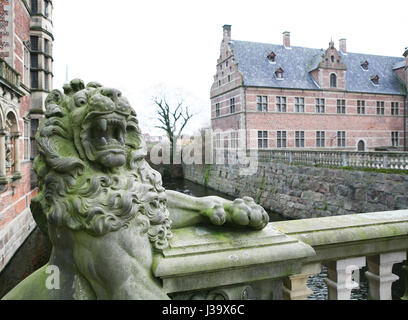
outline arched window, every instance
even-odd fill
[[[333,55],[331,57],[331,62],[334,62],[335,59]]]
[[[335,88],[337,87],[337,78],[336,74],[332,73],[330,76],[330,87]]]

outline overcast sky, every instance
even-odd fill
[[[291,31],[291,45],[315,48],[327,48],[331,37],[337,47],[339,38],[347,38],[347,51],[400,57],[408,43],[407,0],[373,1],[329,1],[254,0],[238,1],[152,0],[146,1],[124,0],[54,0],[53,22],[54,26],[54,88],[60,89],[65,81],[67,65],[69,79],[80,77],[86,82],[95,81],[118,88],[126,95],[138,114],[142,130],[151,134],[159,134],[160,130],[154,128],[155,123],[153,97],[162,92],[167,92],[169,99],[183,97],[185,101],[197,114],[186,130],[190,133],[210,123],[210,102],[209,95],[222,38],[222,25],[232,24],[232,39],[281,44],[283,31]]]

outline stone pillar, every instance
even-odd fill
[[[408,262],[407,260],[405,264],[402,268],[404,272],[405,270],[405,292],[403,297],[401,297],[401,300],[408,300]]]
[[[400,263],[406,259],[406,252],[405,251],[401,252],[395,252],[382,254],[374,256],[367,257],[367,263],[369,271],[365,273],[369,286],[369,299],[378,300],[392,300],[391,286],[393,282],[399,279],[399,277],[392,273],[392,268],[395,263]]]
[[[302,266],[301,273],[291,276],[285,278],[283,282],[283,298],[286,300],[303,300],[305,299],[314,292],[307,287],[307,282],[308,278],[317,274],[321,273],[321,263],[313,263],[307,264]]]
[[[358,288],[359,284],[352,280],[353,271],[358,270],[365,265],[365,257],[356,257],[340,260],[327,262],[323,264],[327,267],[328,274],[328,278],[325,280],[328,287],[328,300],[350,300],[351,292],[352,289]]]
[[[21,164],[20,155],[20,143],[19,134],[15,134],[14,137],[14,167],[15,173],[17,173],[21,171],[21,167],[20,162]]]
[[[0,176],[4,176],[6,175],[5,156],[5,133],[4,131],[0,131]]]

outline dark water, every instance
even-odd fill
[[[0,274],[0,299],[20,282],[32,273],[47,263],[51,252],[51,244],[48,238],[36,227],[33,232],[29,235],[23,244],[18,250],[10,261]]]

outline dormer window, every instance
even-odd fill
[[[368,66],[369,64],[367,60],[366,60],[362,62],[361,65],[362,69],[364,70],[368,70]]]
[[[372,82],[374,85],[378,85],[379,83],[379,76],[377,75],[375,75],[370,78]]]
[[[284,72],[282,68],[278,68],[275,72],[275,75],[277,79],[283,79],[283,74]]]
[[[267,58],[271,63],[275,63],[276,54],[272,51],[267,57]]]

